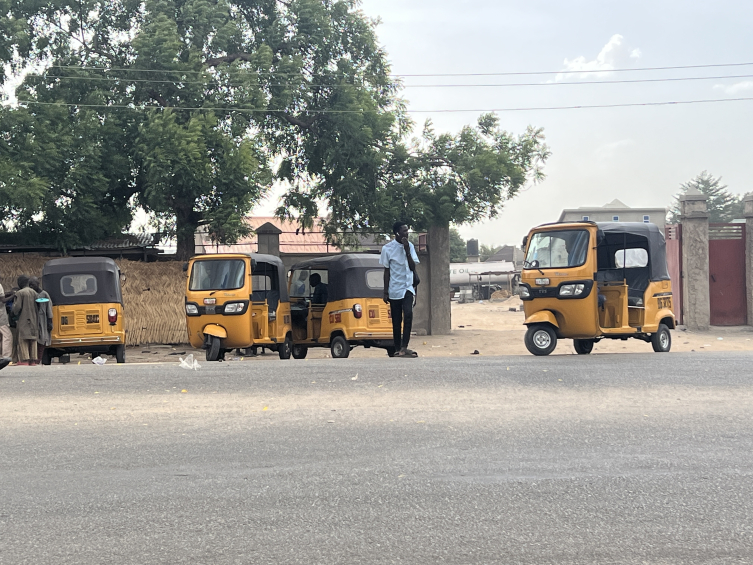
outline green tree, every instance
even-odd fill
[[[485,244],[481,244],[479,248],[479,258],[480,262],[486,261],[498,251],[502,248],[500,247],[490,246]]]
[[[680,218],[680,198],[690,190],[696,190],[708,196],[707,205],[710,223],[726,223],[743,217],[743,208],[742,197],[730,193],[727,189],[727,185],[721,185],[722,177],[714,177],[705,170],[693,179],[680,185],[680,192],[674,196],[673,202],[668,215],[669,223],[678,223]]]
[[[465,262],[467,257],[466,254],[467,249],[465,240],[463,240],[459,232],[456,228],[450,228],[449,234],[450,238],[450,262],[455,263],[460,263]]]

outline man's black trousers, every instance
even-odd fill
[[[410,338],[412,328],[413,314],[413,304],[414,296],[410,291],[406,291],[403,299],[394,300],[390,298],[390,305],[393,329],[393,337],[396,351],[400,351],[403,348],[407,348]],[[401,333],[401,325],[402,327],[402,336]]]

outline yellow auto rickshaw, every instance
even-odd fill
[[[670,329],[675,329],[671,283],[667,268],[664,236],[656,225],[648,223],[600,223],[584,222],[546,224],[533,229],[524,241],[526,256],[521,276],[520,293],[524,308],[526,326],[525,345],[533,355],[548,355],[554,350],[559,338],[573,338],[576,354],[589,354],[595,343],[605,338],[625,340],[635,338],[651,343],[655,352],[669,352],[671,345]]]
[[[44,350],[41,363],[49,366],[53,357],[69,360],[70,353],[106,353],[115,356],[118,363],[125,363],[125,345],[126,339],[120,273],[118,266],[112,259],[103,257],[72,257],[49,260],[43,265],[42,284],[50,296],[53,306],[53,329],[51,333],[51,345]]]
[[[193,348],[205,348],[207,361],[217,361],[224,358],[226,352],[233,349],[252,349],[262,347],[277,351],[281,359],[290,359],[292,340],[290,306],[286,285],[286,273],[282,262],[278,257],[270,255],[234,253],[202,255],[194,256],[183,268],[189,273],[186,288],[185,307],[189,340]]]
[[[293,336],[292,356],[297,359],[305,358],[309,347],[329,347],[333,358],[347,358],[353,347],[360,345],[366,348],[377,347],[385,349],[391,357],[394,353],[394,346],[390,308],[383,300],[384,278],[384,269],[379,262],[379,256],[371,254],[342,254],[338,255],[307,260],[293,265],[289,279]]]

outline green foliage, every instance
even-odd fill
[[[692,189],[696,190],[708,196],[707,206],[709,216],[708,223],[726,223],[743,217],[743,206],[742,197],[730,193],[727,189],[727,185],[721,185],[721,177],[714,177],[705,170],[693,179],[680,185],[680,192],[675,195],[668,216],[669,223],[678,223],[680,219],[680,197]]]
[[[462,239],[461,235],[456,228],[450,228],[449,232],[450,252],[450,262],[453,263],[466,262],[466,241]]]

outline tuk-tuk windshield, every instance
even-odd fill
[[[563,268],[580,266],[585,263],[588,251],[589,235],[588,230],[558,230],[556,231],[544,231],[535,233],[531,238],[528,248],[525,266],[527,268]]]
[[[209,259],[205,260],[194,261],[189,286],[190,291],[223,290],[232,290],[244,287],[245,265],[244,259]]]

